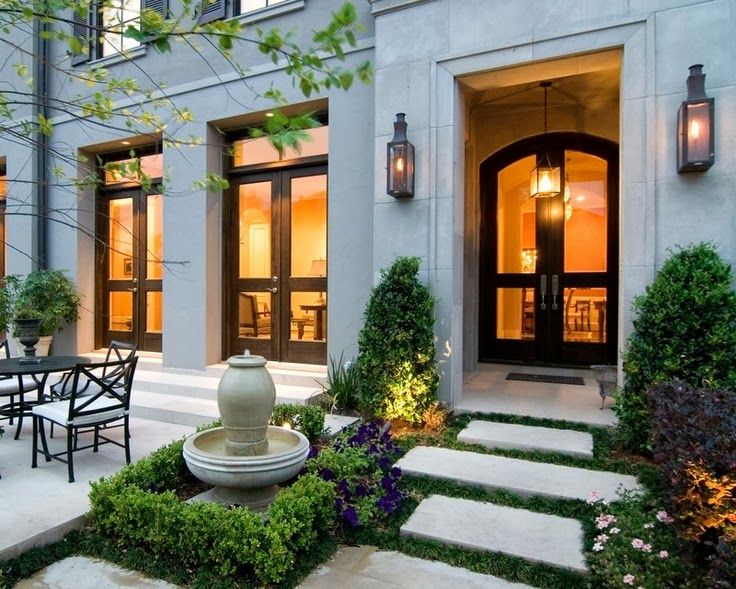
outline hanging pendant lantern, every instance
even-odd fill
[[[531,172],[530,179],[530,196],[533,198],[546,198],[553,197],[561,192],[560,166],[553,166],[545,147],[545,151],[535,167]],[[545,139],[547,134],[547,90],[551,86],[551,82],[543,82],[539,85],[544,89],[544,133]]]

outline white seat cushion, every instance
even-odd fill
[[[10,395],[18,393],[18,381],[17,376],[5,379],[0,379],[0,395]],[[24,392],[28,392],[37,389],[38,385],[31,377],[22,377]]]
[[[87,410],[103,409],[106,407],[114,407],[113,409],[90,415],[78,416],[72,423],[68,423],[69,409],[69,405],[70,401],[52,402],[33,407],[33,414],[44,418],[64,426],[68,425],[81,426],[116,418],[122,418],[125,414],[125,410],[120,405],[118,400],[106,397],[99,397],[84,409]]]

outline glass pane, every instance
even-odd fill
[[[292,292],[291,297],[290,320],[291,318],[290,340],[308,340],[327,341],[327,305],[325,292]]]
[[[122,292],[109,292],[109,303],[110,315],[109,330],[114,331],[131,332],[133,329],[133,292],[124,291]]]
[[[607,162],[600,158],[577,151],[566,151],[566,179],[563,197],[565,207],[564,272],[605,272],[607,268]]]
[[[308,277],[323,277],[327,275],[326,246],[327,224],[327,178],[325,174],[291,179],[291,276]]]
[[[535,336],[535,293],[533,288],[498,288],[497,293],[497,338],[502,339],[525,340],[533,340]]]
[[[269,339],[271,335],[271,310],[272,306],[271,297],[271,293],[265,292],[238,292],[239,325],[239,337],[253,337],[263,339]]]
[[[241,14],[278,4],[286,0],[241,0],[241,4],[240,11]]]
[[[606,302],[607,288],[594,288],[580,287],[578,288],[565,288],[563,294],[565,303],[564,314],[564,342],[603,343],[607,342],[606,323]]]
[[[536,156],[530,156],[517,161],[503,169],[498,175],[497,243],[498,251],[498,273],[533,273],[535,269],[536,253],[536,201],[530,197],[529,171],[536,165]]]
[[[146,331],[149,333],[162,333],[162,292],[150,291],[146,293]]]
[[[706,161],[710,159],[710,127],[709,123],[710,113],[710,103],[704,101],[703,103],[691,104],[687,105],[688,135],[688,159],[691,161]]]
[[[271,276],[271,181],[243,184],[239,185],[239,277],[244,278],[262,278]]]
[[[139,42],[131,38],[123,37],[122,33],[128,25],[137,26],[140,16],[141,0],[108,0],[102,9],[103,28],[116,32],[107,32],[101,36],[102,42],[102,55],[106,56],[115,54],[138,46]],[[116,34],[119,30],[120,34]]]
[[[131,198],[109,200],[109,233],[108,237],[110,249],[109,261],[109,279],[128,280],[133,279],[133,236],[132,232],[133,216],[133,202]]]
[[[303,157],[328,154],[328,146],[329,127],[325,126],[306,130],[307,137],[301,141],[299,149],[286,148],[281,155],[266,138],[236,140],[233,144],[233,166],[251,165],[282,161]]]
[[[139,157],[140,172],[149,178],[156,179],[163,177],[163,154],[152,154]],[[136,171],[135,173],[125,174],[119,170],[111,169],[113,170],[106,169],[104,173],[105,184],[110,185],[135,184],[139,184],[140,176]],[[136,163],[136,158],[128,158],[130,159],[120,160],[113,163],[117,163],[129,165]]]
[[[163,272],[162,262],[163,256],[163,195],[149,195],[147,198],[147,236],[146,245],[147,251],[146,278],[151,279],[161,279]]]

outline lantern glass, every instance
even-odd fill
[[[543,166],[539,165],[533,170],[530,177],[530,193],[531,197],[542,198],[546,198],[553,197],[560,193],[560,168],[552,166]]]
[[[414,148],[412,144],[407,141],[406,142],[388,143],[388,183],[387,190],[388,194],[397,197],[412,196],[414,188]]]
[[[714,99],[707,97],[704,86],[705,78],[701,64],[697,64],[690,67],[690,74],[687,79],[688,96],[686,101],[682,103],[678,111],[677,132],[677,172],[692,172],[705,171],[713,165],[715,158],[714,127]]]

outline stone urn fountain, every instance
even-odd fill
[[[258,511],[264,510],[270,503],[278,490],[278,484],[295,476],[304,466],[309,450],[309,442],[300,432],[268,425],[275,401],[275,386],[265,366],[266,358],[251,355],[247,349],[244,355],[229,357],[228,368],[218,384],[217,400],[223,426],[203,431],[188,437],[183,448],[183,456],[190,471],[199,479],[215,487],[211,490],[199,496],[199,500],[214,501],[229,505],[242,505]]]

